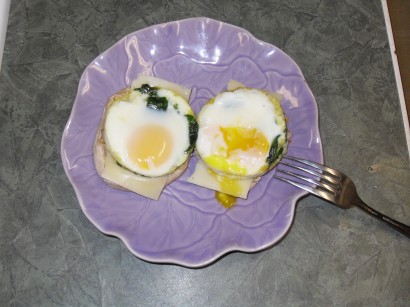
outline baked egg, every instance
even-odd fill
[[[197,117],[199,127],[196,148],[200,160],[198,162],[194,173],[187,181],[216,191],[216,198],[224,207],[230,207],[235,203],[236,197],[247,198],[249,190],[261,177],[265,173],[272,169],[286,152],[288,142],[286,120],[284,113],[280,104],[279,97],[266,91],[242,86],[237,88],[223,92],[208,101],[202,108]]]
[[[287,140],[286,133],[286,120],[282,109],[278,100],[267,92],[261,90],[249,88],[240,88],[233,91],[228,91],[221,93],[204,105],[197,118],[199,126],[197,145],[197,151],[203,162],[214,172],[232,177],[258,177],[273,167],[284,150],[284,146]]]
[[[139,88],[133,88],[126,96],[116,100],[109,107],[106,114],[104,129],[104,136],[107,149],[118,164],[132,172],[143,176],[152,177],[164,176],[171,173],[189,158],[195,143],[197,126],[193,111],[186,100],[171,90],[143,84]]]

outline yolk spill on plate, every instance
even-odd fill
[[[215,196],[218,201],[223,207],[227,208],[231,208],[236,202],[236,197],[217,191],[215,192]]]

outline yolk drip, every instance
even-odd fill
[[[223,171],[230,171],[239,174],[246,174],[246,166],[242,166],[233,161],[225,161],[235,155],[235,151],[239,150],[247,153],[255,157],[265,156],[269,150],[269,142],[263,133],[259,130],[255,128],[233,127],[220,127],[219,129],[221,132],[227,148],[222,152],[222,156],[213,155],[207,158],[206,162]],[[222,192],[216,191],[215,196],[219,203],[226,208],[232,207],[236,201],[236,197],[231,194],[237,195],[241,192],[242,186],[237,180],[215,174],[217,180],[220,186]]]
[[[264,155],[268,152],[269,148],[269,143],[267,139],[263,133],[255,128],[233,127],[220,127],[220,131],[222,132],[224,140],[227,146],[227,156],[229,157],[234,151],[238,150],[247,151],[247,152],[252,151],[257,156]]]
[[[236,198],[237,197],[217,191],[215,192],[215,196],[218,201],[222,206],[226,208],[230,208],[234,205],[236,201]]]
[[[171,134],[165,127],[152,124],[150,125],[145,125],[137,130],[128,141],[128,152],[131,160],[142,169],[149,169],[152,167],[157,167],[167,161],[173,149],[173,139]]]
[[[231,195],[231,194],[236,195],[240,194],[241,190],[242,192],[242,187],[238,180],[222,176],[210,170],[209,171],[215,178],[218,182],[221,190],[222,192],[217,191],[215,192],[215,196],[219,203],[226,208],[230,208],[234,205],[236,201],[236,197]]]

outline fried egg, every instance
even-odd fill
[[[196,122],[191,108],[186,100],[169,89],[154,87],[145,84],[139,88],[134,88],[128,96],[114,102],[107,111],[104,127],[104,136],[107,147],[112,156],[119,165],[137,174],[149,177],[163,176],[171,173],[188,159],[196,139],[195,126]]]
[[[274,166],[284,152],[287,142],[285,117],[279,101],[271,94],[262,90],[247,88],[239,88],[233,91],[222,92],[208,102],[199,113],[197,118],[199,126],[196,148],[201,159],[209,169],[218,174],[229,177],[240,178],[253,178],[262,175]],[[222,186],[221,191],[225,192]]]

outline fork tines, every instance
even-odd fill
[[[334,196],[339,188],[341,177],[336,171],[318,163],[307,160],[289,156],[284,156],[280,162],[279,162],[281,166],[285,166],[285,168],[277,168],[276,171],[287,176],[282,176],[274,175],[274,177],[300,188],[311,193],[322,197],[327,198],[325,193],[329,193]]]

